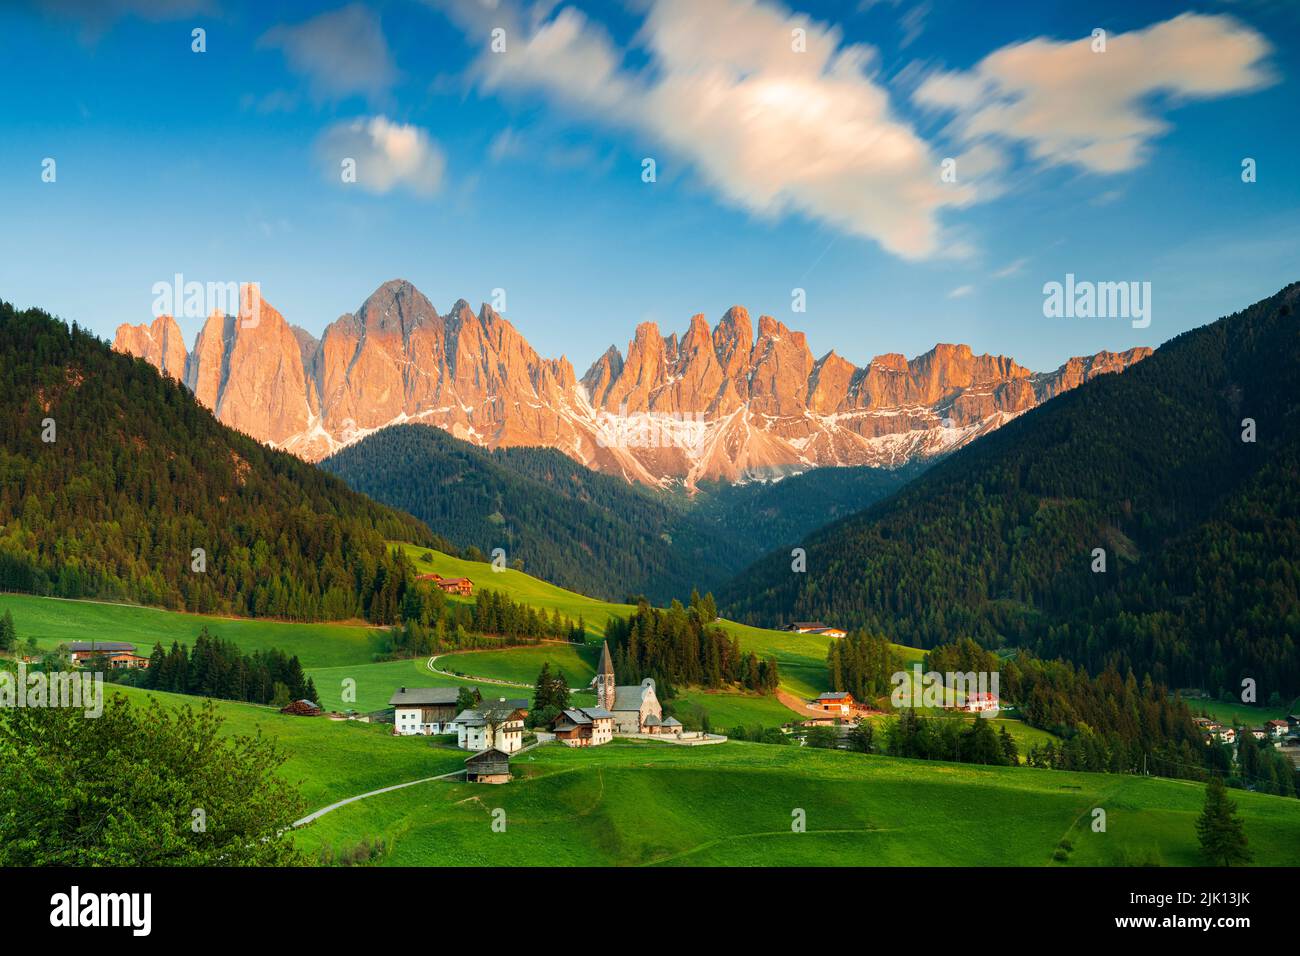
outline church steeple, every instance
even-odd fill
[[[611,711],[613,710],[615,699],[615,676],[607,641],[603,643],[601,659],[597,674],[597,702],[599,706]]]

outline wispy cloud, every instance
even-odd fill
[[[1018,258],[1004,267],[992,273],[993,278],[999,279],[1011,277],[1021,272],[1028,261],[1026,258]]]
[[[956,299],[965,297],[969,295],[974,291],[974,287],[970,285],[961,285],[951,290],[948,294],[947,298],[952,299]]]
[[[704,4],[686,0],[656,0],[650,5],[638,37],[651,63],[642,71],[624,67],[626,52],[615,45],[605,30],[576,9],[543,3],[528,9],[503,4],[495,8],[467,0],[442,0],[441,5],[484,50],[475,72],[484,89],[536,92],[588,117],[642,134],[670,157],[688,163],[724,201],[766,218],[793,212],[867,239],[904,258],[922,258],[946,252],[940,212],[972,203],[976,197],[971,184],[940,182],[940,159],[906,121],[894,113],[886,90],[875,79],[873,49],[842,42],[840,30],[770,4],[725,0]],[[491,29],[506,30],[507,50],[496,54],[487,50]]]
[[[315,143],[315,152],[328,180],[342,184],[342,163],[349,159],[355,161],[356,178],[355,185],[373,194],[384,194],[399,188],[421,196],[431,196],[440,189],[446,164],[442,149],[423,128],[393,122],[383,115],[341,122],[325,130]]]
[[[321,99],[331,100],[359,94],[374,102],[382,100],[397,79],[397,71],[378,17],[362,4],[353,4],[337,10],[320,14],[299,24],[278,26],[266,32],[258,41],[259,47],[281,49],[291,69],[307,77],[314,95]]]
[[[1261,35],[1229,16],[1186,14],[1139,30],[1108,36],[1104,52],[1095,52],[1092,37],[1067,42],[1038,38],[993,51],[969,71],[935,73],[917,88],[914,98],[921,104],[954,113],[950,131],[959,142],[990,140],[1023,143],[1033,159],[1045,165],[1075,164],[1095,173],[1116,173],[1136,167],[1148,158],[1151,142],[1170,127],[1158,114],[1186,100],[1212,98],[1258,89],[1276,81],[1265,61],[1272,49]]]

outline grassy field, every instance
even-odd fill
[[[455,673],[505,680],[531,687],[535,684],[539,672],[544,663],[549,663],[552,672],[562,670],[570,687],[585,688],[594,678],[599,658],[599,647],[595,645],[581,646],[556,643],[546,643],[537,645],[504,649],[456,653],[438,656],[435,667]]]
[[[625,617],[634,611],[633,606],[599,601],[556,586],[515,570],[493,571],[489,563],[468,561],[412,545],[400,545],[421,573],[435,572],[448,577],[467,577],[479,588],[485,587],[503,592],[513,599],[551,611],[555,609],[572,619],[583,618],[590,639],[603,637],[606,624],[613,617]],[[826,653],[833,638],[760,628],[724,620],[719,623],[726,631],[738,637],[743,649],[765,658],[771,656],[777,659],[783,687],[798,695],[812,697],[827,689]],[[467,673],[506,679],[521,679],[504,676],[507,671],[484,670],[482,664],[476,662],[473,669],[457,667]],[[909,664],[922,658],[924,651],[897,645],[898,654]],[[530,682],[537,676],[535,668],[526,680]],[[565,666],[566,675],[573,676]]]
[[[699,712],[707,712],[711,731],[725,733],[739,726],[777,728],[799,717],[774,696],[711,691],[703,688],[689,688],[681,691],[671,702],[673,712],[689,727],[700,726]]]
[[[361,834],[384,837],[392,848],[383,863],[394,865],[973,865],[1117,865],[1153,862],[1179,866],[1200,864],[1193,822],[1203,802],[1202,786],[1169,780],[906,761],[805,748],[736,743],[698,748],[619,742],[592,750],[570,750],[550,744],[514,760],[515,782],[499,787],[440,782],[401,790],[344,807],[314,823],[299,838],[302,846],[345,845]],[[1259,865],[1300,864],[1300,801],[1234,792]],[[1094,834],[1089,826],[1094,806],[1107,810],[1107,832]],[[492,810],[505,810],[506,832],[492,832]],[[791,832],[792,813],[806,814],[806,833]],[[1062,839],[1073,844],[1064,862],[1052,859]]]
[[[1300,700],[1294,701],[1290,707],[1272,707],[1214,700],[1188,700],[1187,704],[1194,715],[1207,714],[1216,720],[1230,726],[1242,726],[1250,728],[1260,728],[1266,721],[1276,719],[1285,719],[1288,714],[1297,713],[1300,708]]]
[[[361,792],[462,768],[466,752],[435,748],[423,737],[393,737],[392,726],[281,715],[270,707],[227,701],[213,702],[225,720],[223,731],[232,734],[253,734],[259,731],[277,740],[289,757],[280,772],[285,779],[298,785],[309,811]],[[203,701],[195,697],[107,685],[104,693],[125,695],[134,705],[144,705],[151,696],[170,706],[202,707]]]
[[[305,665],[330,666],[373,661],[381,630],[362,625],[326,623],[302,624],[190,614],[134,605],[65,600],[0,592],[0,614],[11,611],[20,640],[34,636],[42,650],[51,650],[61,643],[95,639],[134,642],[138,653],[148,656],[155,643],[162,642],[168,648],[174,640],[191,646],[200,629],[206,625],[211,634],[233,641],[247,652],[274,648],[299,656]]]

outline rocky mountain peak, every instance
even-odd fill
[[[663,336],[655,321],[637,324],[625,354],[611,345],[578,382],[567,358],[541,358],[512,323],[484,302],[476,315],[462,298],[442,316],[410,282],[398,278],[380,285],[356,310],[331,322],[319,339],[292,325],[264,299],[257,324],[218,312],[208,317],[187,355],[174,319],[161,315],[149,325],[119,327],[114,348],[142,357],[182,380],[222,421],[312,461],[377,429],[397,422],[425,422],[483,446],[540,445],[558,448],[591,467],[647,483],[773,476],[823,465],[893,465],[948,452],[1095,375],[1119,372],[1150,354],[1149,348],[1071,358],[1052,373],[1031,373],[1004,355],[976,355],[968,345],[942,343],[914,359],[886,352],[861,369],[832,350],[815,360],[804,335],[769,315],[760,315],[755,336],[748,310],[730,307],[712,329],[705,314],[691,315],[684,333]],[[653,442],[610,440],[609,416],[626,414],[663,422]]]

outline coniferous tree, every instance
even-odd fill
[[[1237,816],[1237,805],[1228,797],[1226,788],[1221,778],[1212,776],[1207,786],[1204,810],[1195,824],[1202,851],[1211,863],[1223,866],[1242,865],[1250,862],[1253,856],[1248,847],[1248,842],[1242,822]]]

